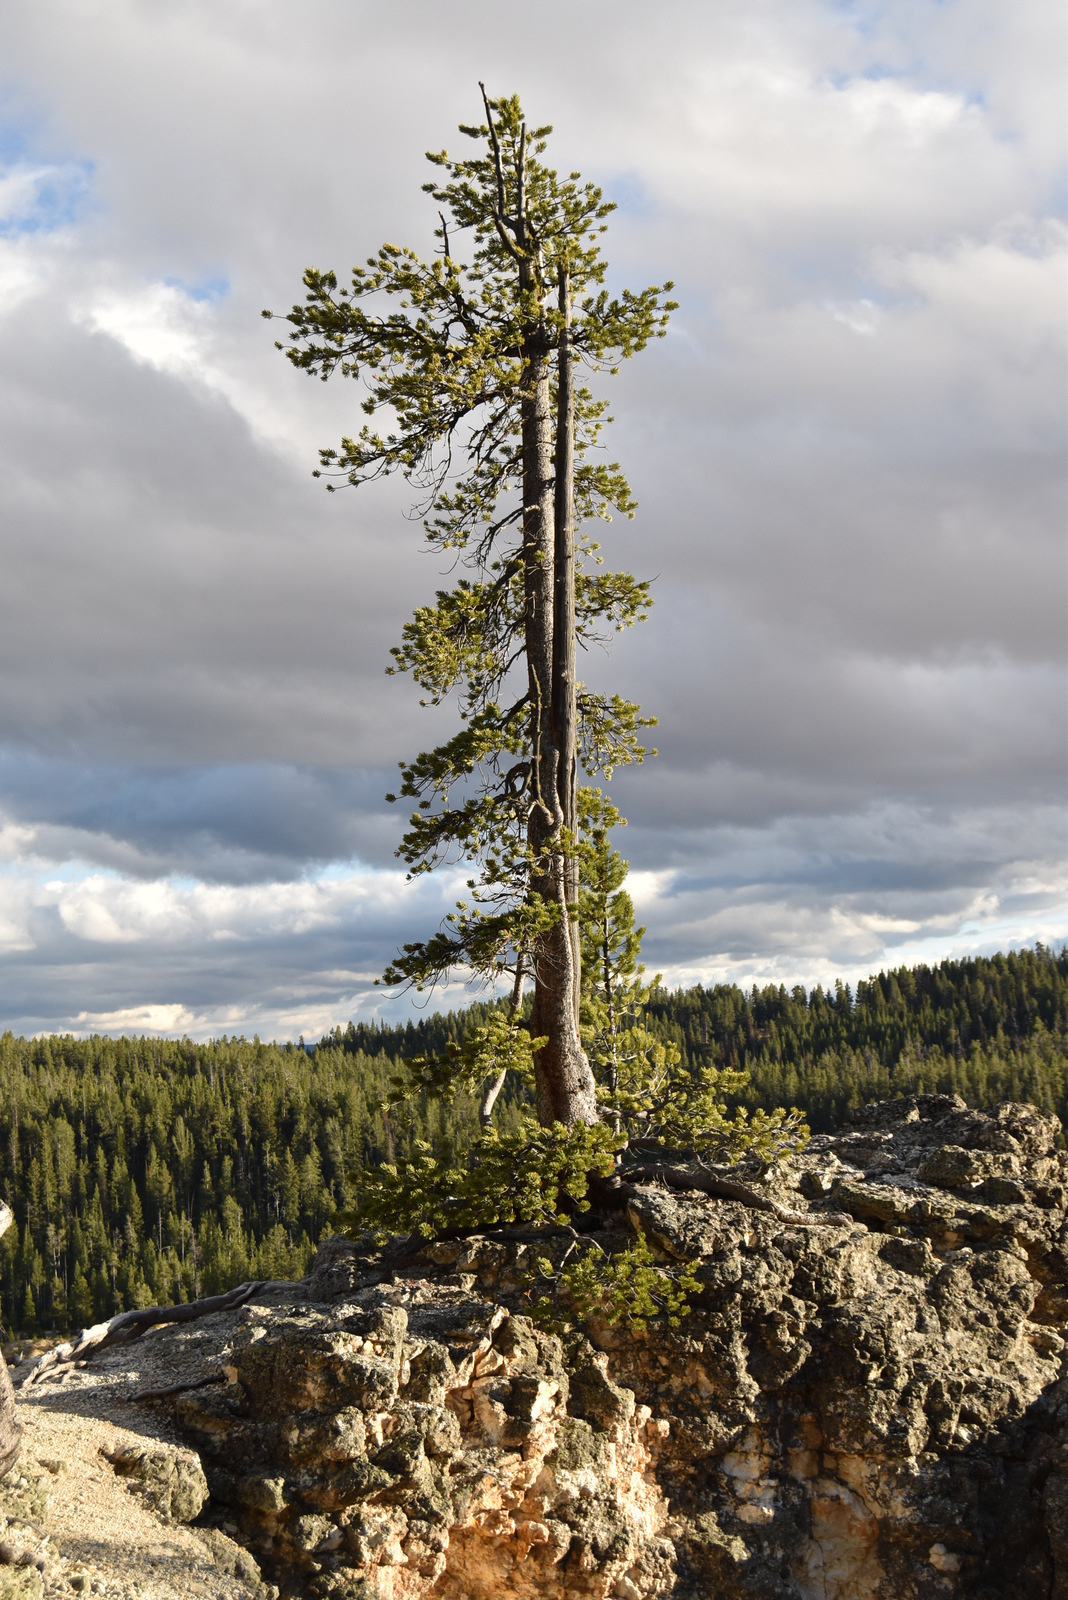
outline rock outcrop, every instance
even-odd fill
[[[701,1294],[680,1328],[631,1333],[596,1321],[566,1340],[538,1330],[523,1313],[522,1268],[531,1243],[485,1239],[442,1242],[415,1253],[328,1240],[311,1277],[288,1304],[253,1304],[186,1329],[158,1328],[142,1342],[174,1357],[188,1387],[163,1403],[205,1467],[212,1517],[245,1544],[282,1593],[328,1600],[534,1600],[534,1596],[628,1600],[1068,1600],[1068,1156],[1056,1148],[1060,1125],[1026,1105],[976,1113],[953,1096],[921,1096],[867,1108],[766,1181],[765,1191],[810,1226],[737,1204],[650,1186],[633,1191],[627,1217],[664,1259],[697,1259]],[[202,1381],[188,1377],[195,1339]]]

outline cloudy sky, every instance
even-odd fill
[[[386,240],[432,250],[423,156],[479,115],[478,78],[555,126],[552,156],[598,181],[620,204],[606,244],[618,285],[676,280],[681,306],[669,337],[614,380],[614,441],[641,505],[635,522],[607,530],[610,561],[656,579],[653,617],[587,674],[659,714],[659,759],[616,783],[650,963],[673,981],[834,981],[898,963],[1068,936],[1064,816],[1064,24],[1059,0],[661,0],[545,0],[535,11],[507,0],[318,0],[0,0],[0,654],[0,1027],[315,1036],[335,1022],[404,1010],[371,985],[399,942],[435,926],[456,885],[405,882],[392,855],[402,818],[382,801],[399,761],[443,734],[408,682],[382,672],[406,615],[442,582],[397,483],[327,497],[310,468],[358,417],[354,385],[313,383],[280,360],[260,308],[288,309],[307,264],[345,270]]]

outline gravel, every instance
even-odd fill
[[[18,1395],[18,1415],[24,1427],[22,1455],[16,1467],[0,1484],[0,1522],[6,1523],[0,1539],[45,1560],[43,1595],[50,1597],[92,1594],[127,1600],[179,1600],[194,1596],[212,1600],[265,1600],[268,1585],[245,1582],[219,1569],[207,1542],[195,1529],[168,1522],[142,1500],[131,1480],[118,1476],[106,1458],[151,1439],[180,1444],[160,1408],[130,1400],[145,1389],[196,1381],[216,1369],[228,1352],[226,1338],[234,1318],[214,1315],[182,1331],[156,1328],[128,1348],[118,1347],[76,1369],[58,1368],[37,1386]],[[215,1549],[229,1543],[215,1535]]]

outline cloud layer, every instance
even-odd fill
[[[406,885],[391,856],[401,820],[381,799],[397,763],[446,727],[382,670],[407,614],[442,581],[398,483],[327,498],[309,476],[317,449],[351,427],[359,395],[343,383],[309,384],[278,358],[258,310],[289,306],[306,263],[343,269],[387,238],[431,249],[421,157],[477,111],[476,80],[521,92],[534,115],[555,122],[554,152],[620,200],[608,246],[616,283],[679,282],[672,335],[614,381],[614,440],[642,505],[636,522],[607,530],[609,560],[656,579],[653,619],[587,670],[659,714],[659,760],[618,780],[651,964],[675,978],[823,980],[892,962],[1068,934],[1064,825],[1064,409],[1063,14],[1048,0],[1012,9],[987,0],[664,6],[654,30],[638,4],[547,5],[535,38],[518,12],[472,0],[446,9],[324,0],[313,28],[300,5],[120,0],[104,12],[50,0],[8,17],[0,124],[0,810],[0,944],[6,953],[4,1025],[306,1035],[384,1004],[371,982],[399,942],[435,924],[455,886]]]

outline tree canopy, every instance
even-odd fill
[[[492,981],[510,977],[517,997],[533,983],[533,1072],[542,1124],[598,1123],[597,1087],[579,1035],[581,944],[578,932],[578,769],[595,778],[644,755],[639,707],[577,681],[576,652],[645,616],[649,585],[627,573],[604,571],[589,525],[636,509],[624,474],[597,452],[608,405],[582,377],[612,370],[666,331],[671,284],[609,293],[601,241],[613,205],[575,171],[562,177],[543,160],[551,128],[529,127],[517,97],[492,100],[483,92],[485,122],[460,130],[477,148],[471,155],[428,154],[437,175],[423,187],[438,209],[437,254],[428,262],[409,249],[385,243],[340,289],[334,271],[307,270],[305,302],[292,307],[287,355],[295,366],[325,380],[336,373],[361,381],[369,423],[321,456],[320,473],[353,486],[399,470],[417,490],[428,545],[454,554],[464,575],[407,623],[390,670],[410,673],[432,705],[453,698],[461,725],[448,741],[404,764],[398,798],[417,802],[399,851],[414,876],[452,859],[471,864],[469,895],[431,936],[403,947],[384,981],[428,986],[456,970]]]

